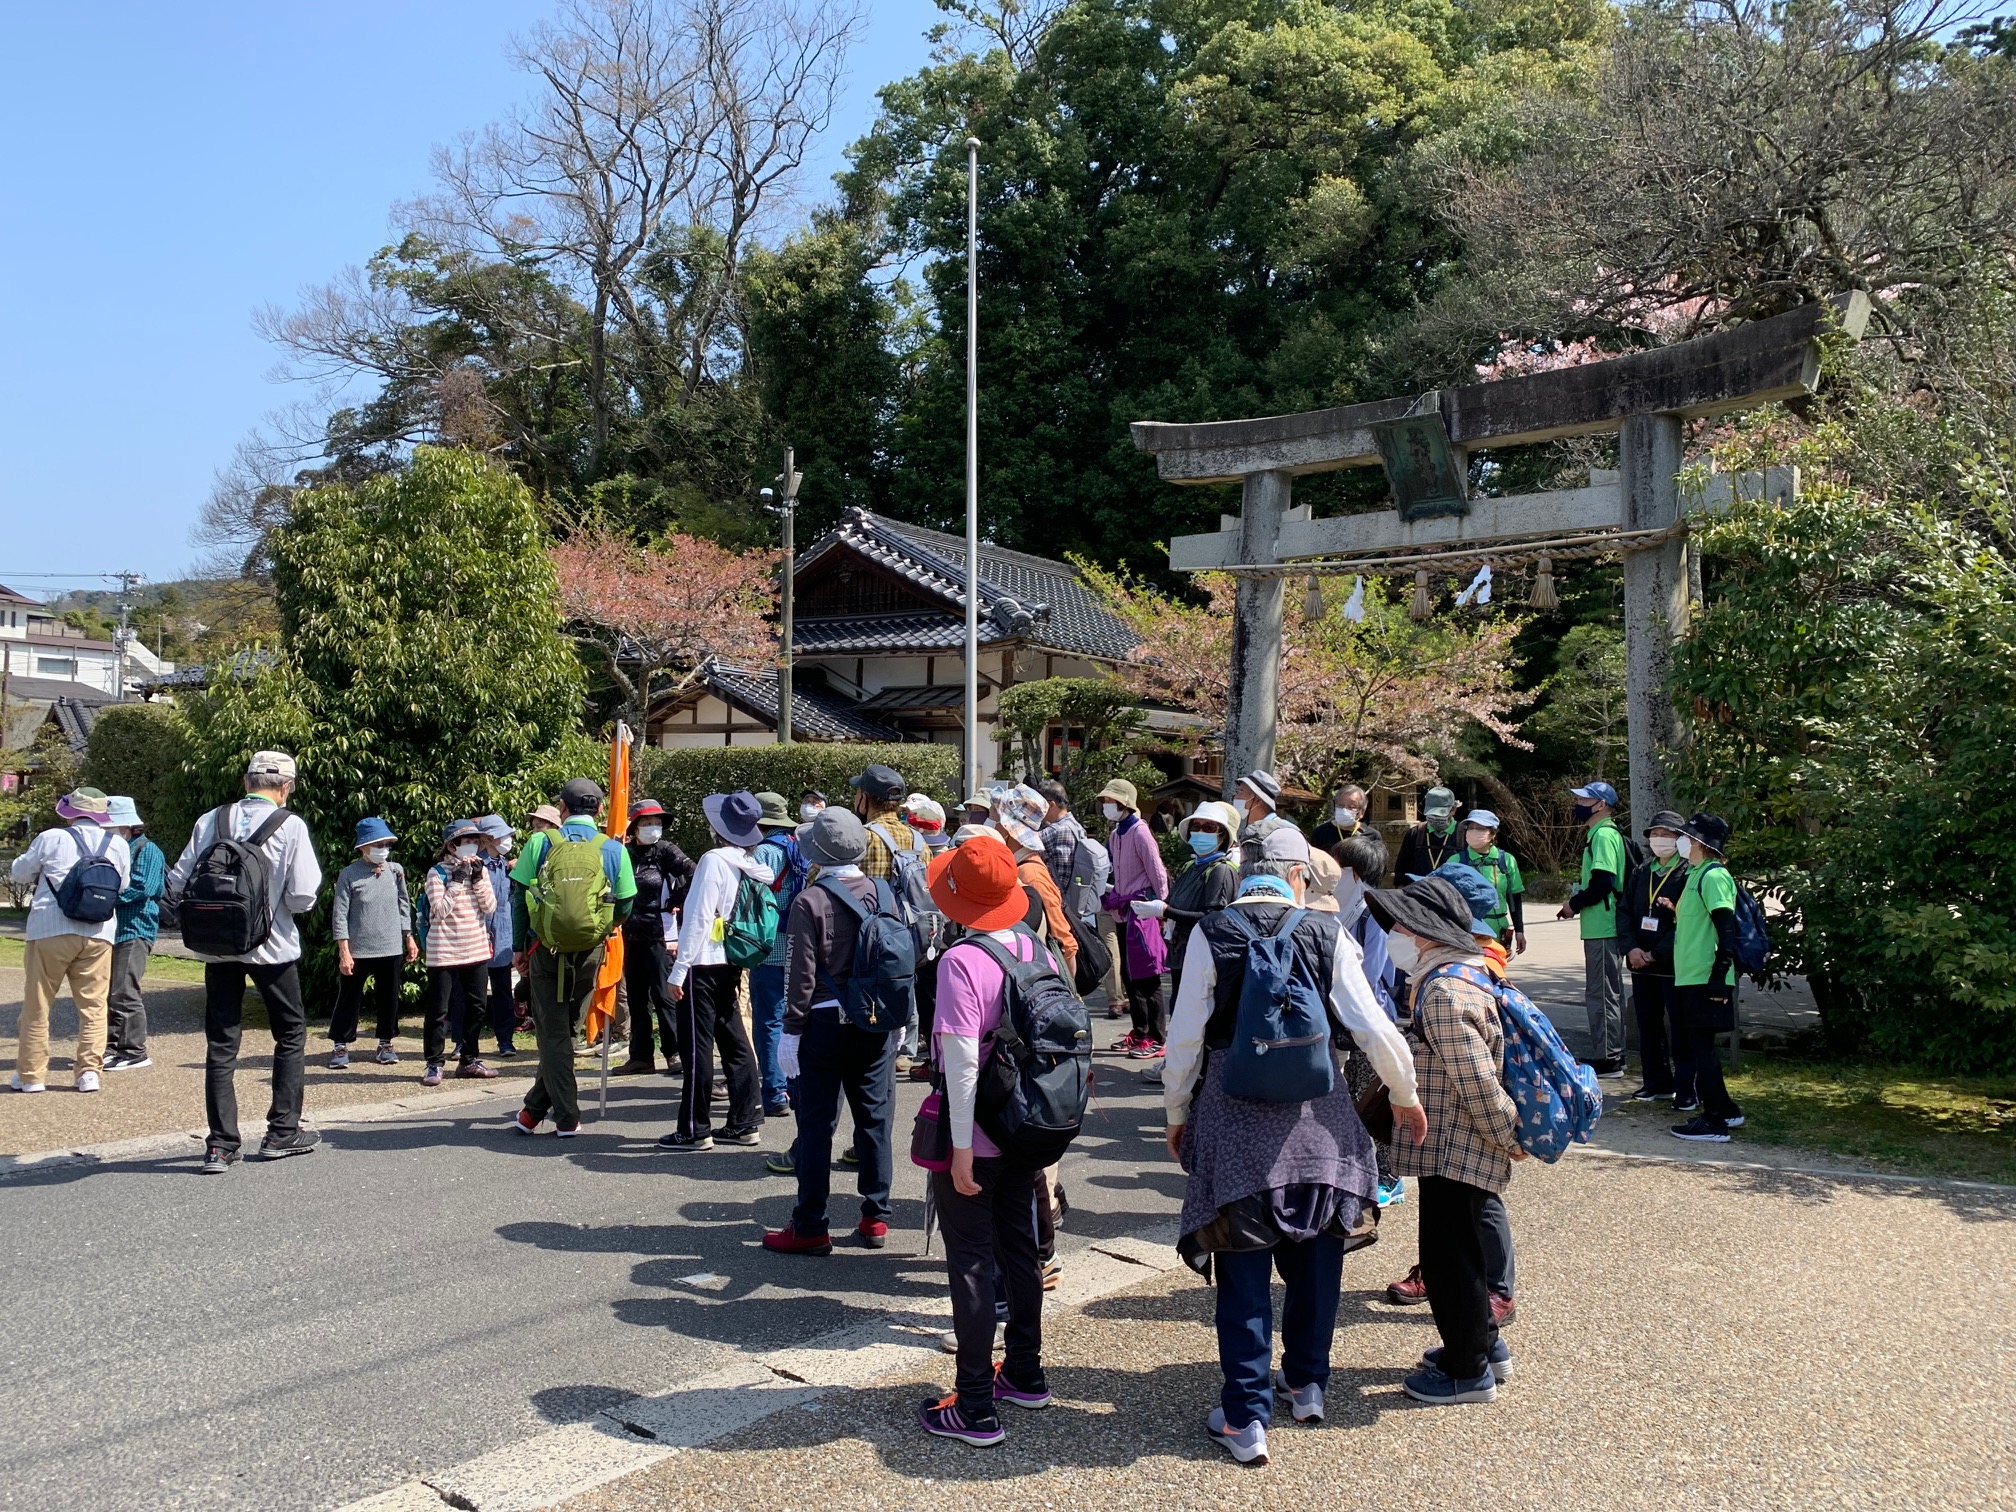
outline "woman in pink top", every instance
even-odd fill
[[[1113,873],[1112,888],[1101,901],[1115,920],[1124,946],[1122,970],[1133,1028],[1115,1047],[1133,1059],[1152,1059],[1163,1055],[1167,1029],[1167,1012],[1162,983],[1167,951],[1160,923],[1167,910],[1169,880],[1156,838],[1138,812],[1138,792],[1132,783],[1116,778],[1101,791],[1102,816],[1113,826],[1107,842]]]
[[[460,1060],[458,1077],[494,1080],[497,1073],[481,1061],[476,1040],[483,1006],[487,1003],[489,962],[493,951],[490,918],[497,908],[495,894],[480,858],[480,829],[474,820],[451,821],[444,834],[442,859],[427,871],[423,884],[426,907],[425,948],[429,995],[425,1029],[426,1070],[421,1083],[432,1087],[442,1081],[447,1029],[454,1023]]]
[[[943,1071],[952,1149],[950,1170],[931,1175],[939,1224],[944,1236],[958,1349],[956,1390],[922,1406],[921,1423],[928,1432],[979,1446],[1003,1441],[997,1402],[1038,1410],[1051,1401],[1041,1362],[1042,1281],[1034,1214],[1042,1171],[1007,1160],[974,1121],[979,1073],[1002,1016],[1006,973],[987,951],[968,939],[952,945],[937,961],[936,1062]],[[949,918],[1029,961],[1044,946],[1019,925],[1028,906],[1013,856],[997,835],[978,834],[932,860],[928,872],[932,899]],[[992,1365],[997,1270],[1007,1299],[1006,1358],[997,1371]]]

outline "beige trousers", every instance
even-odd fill
[[[1103,984],[1110,1006],[1117,1006],[1124,1010],[1127,1002],[1122,970],[1124,959],[1124,943],[1120,936],[1118,923],[1110,913],[1102,909],[1097,916],[1099,934],[1107,946],[1112,963]]]
[[[73,1073],[102,1071],[108,1028],[107,1010],[113,945],[108,941],[68,933],[26,942],[24,964],[26,981],[18,1028],[17,1070],[23,1084],[45,1083],[48,1069],[50,1016],[53,1002],[66,977],[78,1012],[79,1034]]]

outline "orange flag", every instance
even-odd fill
[[[622,979],[624,960],[622,933],[619,927],[607,941],[595,988],[586,1017],[585,1039],[593,1045],[614,1019],[617,988]],[[627,836],[627,823],[630,800],[630,730],[619,722],[611,744],[605,827],[606,834],[620,840]]]

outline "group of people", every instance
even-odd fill
[[[1114,1045],[1162,1095],[1168,1150],[1188,1174],[1178,1250],[1214,1283],[1223,1390],[1205,1431],[1242,1463],[1264,1462],[1276,1396],[1299,1423],[1321,1421],[1345,1254],[1374,1238],[1382,1207],[1418,1191],[1420,1261],[1387,1297],[1430,1307],[1441,1340],[1404,1379],[1408,1395],[1431,1404],[1491,1401],[1512,1363],[1500,1330],[1515,1318],[1511,1232],[1501,1194],[1524,1151],[1503,1071],[1498,991],[1525,941],[1523,880],[1492,815],[1435,788],[1401,848],[1395,885],[1362,788],[1348,784],[1311,835],[1281,813],[1281,784],[1259,770],[1176,825],[1188,859],[1171,875],[1132,784],[1114,780],[1097,795],[1106,836],[1095,840],[1058,784],[1008,783],[967,797],[957,824],[886,765],[866,766],[843,806],[817,792],[712,794],[701,803],[710,843],[695,860],[669,838],[661,803],[633,803],[624,838],[604,833],[600,785],[580,777],[524,817],[525,838],[495,813],[448,823],[417,888],[393,854],[401,839],[383,819],[364,818],[329,905],[339,967],[330,1066],[346,1067],[368,1005],[381,1064],[394,1064],[404,968],[425,961],[424,1079],[484,1078],[483,1030],[506,1058],[529,1026],[539,1061],[510,1129],[572,1138],[582,1124],[575,1055],[609,939],[622,938],[628,1052],[616,1072],[679,1077],[668,1154],[757,1145],[765,1119],[791,1116],[795,1138],[766,1162],[798,1188],[790,1220],[761,1241],[780,1255],[830,1255],[833,1148],[844,1103],[861,1206],[850,1239],[880,1249],[890,1229],[898,1075],[932,1083],[911,1153],[928,1171],[953,1294],[956,1388],[920,1411],[926,1431],[980,1445],[1001,1440],[1000,1405],[1047,1406],[1040,1315],[1065,1206],[1055,1164],[1017,1158],[990,1134],[983,1080],[997,1079],[1030,1000],[1071,1004],[1101,988],[1130,1025]],[[287,753],[263,750],[247,764],[243,797],[202,816],[171,869],[129,800],[79,788],[12,869],[34,892],[15,1089],[43,1090],[49,1002],[66,977],[79,1006],[78,1091],[96,1090],[100,1071],[148,1064],[137,987],[164,893],[182,903],[185,935],[206,961],[206,1173],[224,1172],[241,1157],[234,1080],[246,983],[261,990],[275,1039],[272,1100],[260,1154],[281,1159],[316,1147],[300,1120],[306,1031],[297,917],[315,906],[323,878],[305,823],[286,807],[297,773]],[[1560,914],[1581,920],[1598,1071],[1621,1068],[1614,981],[1632,972],[1648,1098],[1698,1112],[1681,1137],[1724,1139],[1743,1120],[1724,1087],[1712,1037],[1732,1015],[1734,885],[1721,861],[1728,826],[1711,814],[1652,816],[1640,865],[1615,824],[1616,791],[1600,781],[1574,791],[1588,834],[1579,885]],[[1264,963],[1320,1007],[1320,1033],[1271,1042],[1317,1078],[1306,1093],[1254,1095],[1238,1034]],[[1276,1370],[1271,1279],[1287,1287]],[[716,1059],[728,1092],[724,1121],[714,1121]]]

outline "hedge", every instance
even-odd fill
[[[179,710],[167,704],[133,703],[105,706],[97,712],[82,772],[83,782],[104,792],[132,797],[151,834],[174,861],[204,803],[182,768],[191,735]]]
[[[807,788],[823,791],[833,802],[848,802],[850,780],[869,764],[882,763],[900,772],[910,791],[927,793],[952,809],[965,794],[954,792],[960,769],[960,747],[933,743],[873,744],[794,743],[786,745],[673,749],[651,748],[640,752],[633,778],[633,798],[654,798],[667,808],[673,837],[694,856],[710,844],[700,800],[710,794],[740,790],[776,792],[786,797],[795,815],[798,795]]]

